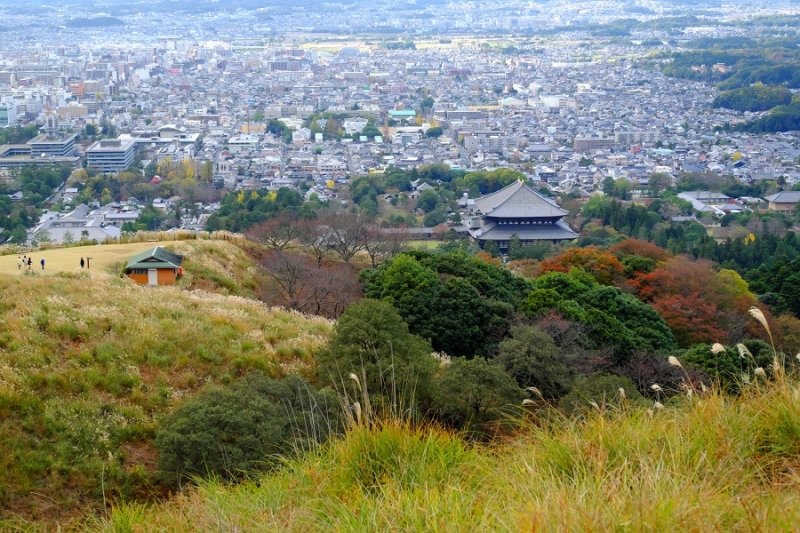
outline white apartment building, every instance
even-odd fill
[[[118,172],[130,167],[133,162],[134,156],[134,141],[115,139],[117,140],[104,140],[98,141],[91,145],[86,151],[87,159],[89,167],[97,168],[105,172]]]

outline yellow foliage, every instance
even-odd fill
[[[250,198],[254,200],[257,200],[259,197],[259,195],[257,191],[252,191],[250,195]]]
[[[744,239],[744,244],[746,245],[756,241],[756,237],[753,233],[749,233]]]
[[[740,152],[739,151],[735,151],[732,157],[733,162],[734,161],[738,161],[742,159],[742,156]]]
[[[237,196],[237,202],[239,203],[243,203],[245,198],[244,192],[243,190],[239,192]]]
[[[275,191],[272,191],[268,193],[267,198],[274,201],[277,197],[277,195]]]

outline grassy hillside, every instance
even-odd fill
[[[274,376],[310,373],[314,353],[325,341],[332,325],[326,320],[267,308],[257,301],[203,291],[188,291],[175,287],[147,288],[94,269],[87,271],[0,277],[0,419],[0,522],[16,515],[35,520],[60,520],[118,498],[146,498],[158,491],[152,476],[155,453],[151,443],[158,420],[186,395],[193,393],[208,383],[229,381],[255,368]],[[235,266],[226,267],[241,251],[226,243],[177,243],[173,248],[187,255],[187,284],[221,292],[241,292],[248,279],[243,261],[235,260]],[[217,273],[211,280],[205,270]]]
[[[800,449],[800,387],[779,384],[770,389],[753,390],[738,398],[710,395],[700,399],[683,398],[656,412],[624,406],[578,420],[565,420],[559,415],[540,417],[511,442],[489,446],[470,446],[456,435],[434,429],[413,430],[398,424],[352,430],[345,438],[304,459],[292,461],[276,473],[235,487],[206,482],[165,505],[150,507],[139,505],[123,506],[92,528],[96,532],[161,531],[179,532],[230,531],[612,531],[792,531],[800,521],[799,465]]]

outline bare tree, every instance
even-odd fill
[[[292,242],[300,239],[305,226],[298,220],[297,216],[289,212],[284,212],[277,217],[266,221],[252,227],[245,235],[250,240],[264,245],[274,250],[281,251],[285,250]]]
[[[326,239],[331,249],[342,258],[342,260],[349,264],[353,257],[364,250],[364,244],[366,239],[367,225],[362,217],[358,215],[346,214],[334,214],[325,218],[323,222],[329,229]]]
[[[303,310],[305,306],[306,290],[313,277],[311,262],[307,256],[290,252],[274,251],[267,254],[261,259],[260,264],[264,271],[275,283],[273,287],[274,298],[270,298],[271,303],[279,303],[293,309]]]
[[[366,227],[364,234],[364,249],[370,259],[372,268],[404,251],[408,237],[408,233],[407,228],[382,228],[374,224]]]
[[[306,249],[316,260],[318,266],[321,266],[323,262],[331,253],[330,237],[330,227],[324,221],[310,220],[303,220],[302,223],[304,227],[300,236],[300,240]]]

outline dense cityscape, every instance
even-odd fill
[[[797,531],[800,520],[800,92],[800,3],[720,0],[361,1],[205,0],[10,3],[0,4],[0,532],[238,532]]]
[[[623,32],[627,36],[596,39],[592,28],[612,24],[626,12],[618,2],[575,4],[551,2],[543,6],[438,6],[405,8],[386,17],[382,6],[351,10],[333,4],[314,9],[277,7],[248,10],[185,12],[179,17],[163,17],[153,29],[150,12],[109,16],[126,9],[108,5],[108,14],[74,7],[8,8],[0,66],[1,126],[37,125],[42,135],[0,147],[0,172],[12,177],[22,166],[62,164],[111,174],[136,168],[148,177],[125,194],[79,196],[86,174],[76,174],[52,193],[62,215],[82,203],[104,208],[94,218],[78,213],[94,240],[118,236],[120,226],[149,204],[165,209],[190,198],[197,206],[174,227],[203,229],[225,191],[294,188],[323,202],[341,197],[348,179],[394,167],[408,169],[438,163],[466,172],[507,168],[518,170],[556,195],[571,193],[587,196],[601,189],[604,179],[624,180],[632,192],[645,190],[651,174],[714,173],[747,182],[781,179],[791,186],[800,179],[796,131],[780,131],[765,135],[719,129],[759,118],[768,111],[742,111],[712,105],[719,92],[710,81],[668,77],[661,69],[673,54],[692,49],[697,40],[728,41],[759,33],[784,35],[787,27],[758,26],[764,14],[792,16],[792,4],[732,10],[723,5],[688,18],[671,15],[670,9],[643,1],[633,12],[643,21],[673,21]],[[153,187],[179,167],[193,176],[198,187]],[[53,215],[51,209],[40,221],[4,239],[31,243]],[[691,65],[697,71],[725,75],[735,64]],[[11,200],[21,200],[21,191],[8,190]]]

